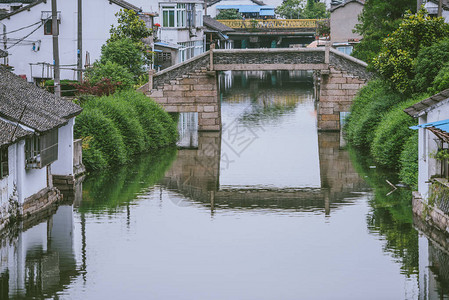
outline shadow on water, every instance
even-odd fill
[[[161,179],[176,157],[177,149],[172,147],[140,155],[131,163],[122,167],[92,174],[83,182],[83,188],[82,203],[76,203],[80,212],[96,212],[101,213],[105,211],[113,213],[120,209],[121,206],[126,205],[135,201],[137,195],[147,188],[150,188]]]
[[[384,251],[391,253],[396,260],[401,263],[401,269],[403,273],[407,275],[418,274],[418,259],[419,255],[418,242],[418,234],[413,226],[413,216],[411,204],[411,189],[400,188],[392,192],[393,188],[385,181],[387,180],[393,183],[399,182],[395,173],[390,171],[373,168],[369,158],[365,156],[362,152],[354,149],[348,149],[354,166],[358,173],[363,177],[373,190],[373,195],[369,202],[371,208],[367,218],[367,225],[370,232],[377,234],[385,238]]]

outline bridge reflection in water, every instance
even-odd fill
[[[170,190],[183,195],[189,199],[209,205],[212,211],[221,207],[322,210],[329,216],[331,210],[355,197],[360,192],[367,191],[367,186],[353,168],[347,152],[341,149],[340,132],[317,132],[316,109],[313,94],[312,73],[307,71],[281,72],[225,72],[219,79],[223,126],[223,132],[196,132],[195,122],[184,122],[195,118],[188,114],[181,116],[180,131],[185,137],[189,131],[194,131],[197,137],[197,144],[190,144],[188,148],[180,148],[171,169],[165,174],[162,184]]]

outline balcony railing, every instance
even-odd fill
[[[235,19],[231,20],[216,20],[227,26],[234,29],[273,29],[306,28],[314,28],[317,26],[317,22],[321,19],[269,19],[265,20],[259,19],[250,19],[246,20]]]

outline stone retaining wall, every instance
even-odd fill
[[[423,199],[420,193],[415,191],[413,194],[412,201],[413,213],[426,223],[431,226],[440,230],[446,233],[449,233],[449,216],[445,214],[439,209],[428,205]]]
[[[22,215],[25,219],[40,211],[56,203],[62,199],[61,193],[57,188],[53,187],[54,188],[45,188],[30,197],[26,198],[22,206]]]

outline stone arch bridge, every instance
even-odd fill
[[[244,71],[289,70],[313,70],[315,75],[316,97],[318,101],[318,130],[340,130],[340,113],[349,111],[352,100],[360,88],[371,78],[371,74],[366,70],[366,63],[328,47],[319,48],[251,49],[213,49],[191,59],[163,70],[155,74],[151,73],[149,82],[139,89],[160,104],[169,112],[198,112],[199,131],[221,131],[221,110],[218,94],[217,71],[235,70]]]

